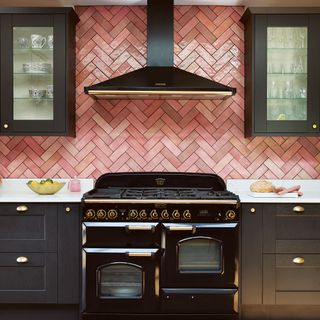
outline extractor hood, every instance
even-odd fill
[[[173,23],[174,19],[173,12],[173,0],[148,0],[147,13],[147,67],[142,68],[97,84],[90,86],[84,88],[85,92],[98,98],[109,99],[225,99],[235,94],[236,89],[186,71],[180,69],[173,66]]]

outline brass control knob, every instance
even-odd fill
[[[228,220],[234,220],[236,216],[236,215],[235,211],[231,210],[228,210],[225,215],[225,219]]]
[[[180,212],[178,210],[174,210],[172,213],[173,220],[174,219],[180,219]]]
[[[139,213],[139,217],[142,219],[147,219],[147,214],[145,210],[141,210]]]
[[[113,220],[116,218],[118,214],[116,210],[114,209],[112,209],[108,211],[107,215],[108,219]]]
[[[100,220],[104,220],[106,218],[107,214],[105,210],[103,209],[99,209],[97,212],[97,218]]]
[[[90,209],[86,211],[85,216],[86,219],[90,220],[94,219],[95,215],[95,211],[92,209]]]
[[[158,213],[154,208],[150,213],[151,218],[154,219],[158,219]]]
[[[138,211],[133,209],[131,211],[130,209],[128,215],[130,219],[136,219],[138,216]]]
[[[183,218],[187,220],[191,219],[191,214],[189,210],[185,210],[183,213]]]
[[[167,210],[163,210],[161,213],[161,218],[164,219],[169,219],[169,214]]]

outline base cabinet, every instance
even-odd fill
[[[66,310],[65,319],[77,319],[69,314],[78,314],[80,273],[79,268],[80,263],[79,204],[63,204],[29,203],[25,204],[17,203],[0,204],[0,319],[27,319],[18,315],[21,309],[27,308],[34,316],[29,319],[36,319],[40,317],[42,309],[42,319],[50,319],[44,315],[50,310],[55,314],[60,314],[59,319],[64,319],[63,310]]]
[[[279,320],[286,319],[318,319],[320,312],[320,227],[320,205],[312,204],[243,204],[242,210],[242,319],[275,319]]]

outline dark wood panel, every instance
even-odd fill
[[[46,305],[24,304],[5,304],[7,305],[1,304],[0,315],[1,320],[79,320],[79,311],[77,305]]]
[[[276,295],[276,304],[281,305],[279,304],[292,305],[318,305],[320,300],[320,292],[277,292]],[[301,319],[306,319],[305,315],[301,315]],[[319,317],[320,312],[317,316]]]
[[[80,289],[80,246],[81,242],[80,235],[80,209],[79,204],[60,204],[58,211],[58,287],[58,303],[67,304],[75,304],[79,303]]]
[[[308,215],[315,216],[320,216],[320,206],[317,204],[296,203],[291,203],[293,204],[278,204],[274,206],[276,211],[276,215],[279,216],[306,216],[304,215],[310,216]],[[298,212],[294,210],[300,209],[296,207],[301,207],[305,210],[302,212]]]
[[[0,204],[0,252],[55,252],[57,248],[57,205],[53,204],[31,204],[23,205],[28,208],[27,211],[17,211],[17,207],[22,206],[21,204]]]
[[[264,254],[263,257],[263,304],[275,304],[275,288],[276,284],[275,269],[275,255],[273,254]]]
[[[276,240],[275,248],[275,252],[278,253],[304,253],[309,254],[316,253],[320,253],[320,240],[302,240],[298,239],[300,240]]]
[[[0,303],[57,303],[57,257],[55,253],[21,253],[17,254],[7,253],[0,253]],[[29,261],[23,264],[19,264],[15,261],[18,255],[28,257]]]
[[[241,280],[240,284],[241,292],[241,301],[245,304],[262,304],[262,209],[263,205],[259,204],[246,204],[242,205],[241,216],[241,232],[242,236],[241,243]],[[254,213],[251,212],[251,208],[255,209]]]

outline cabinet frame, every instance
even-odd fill
[[[52,136],[56,135],[63,136],[75,136],[75,25],[79,20],[72,8],[0,8],[0,59],[2,68],[0,70],[0,124],[0,135],[37,135]],[[53,112],[53,120],[13,120],[13,49],[12,45],[13,41],[13,26],[40,27],[53,27],[54,42],[53,61],[53,81],[54,89]],[[4,128],[5,123],[9,128]]]
[[[317,86],[320,80],[320,63],[316,53],[320,51],[320,41],[317,41],[316,35],[320,27],[320,8],[248,8],[243,16],[241,20],[245,26],[245,68],[246,72],[245,83],[245,137],[256,136],[316,136],[320,134],[320,94]],[[267,27],[271,26],[289,26],[291,27],[308,26],[308,56],[307,103],[307,121],[280,120],[274,121],[267,120]],[[316,128],[312,127],[316,124]]]

